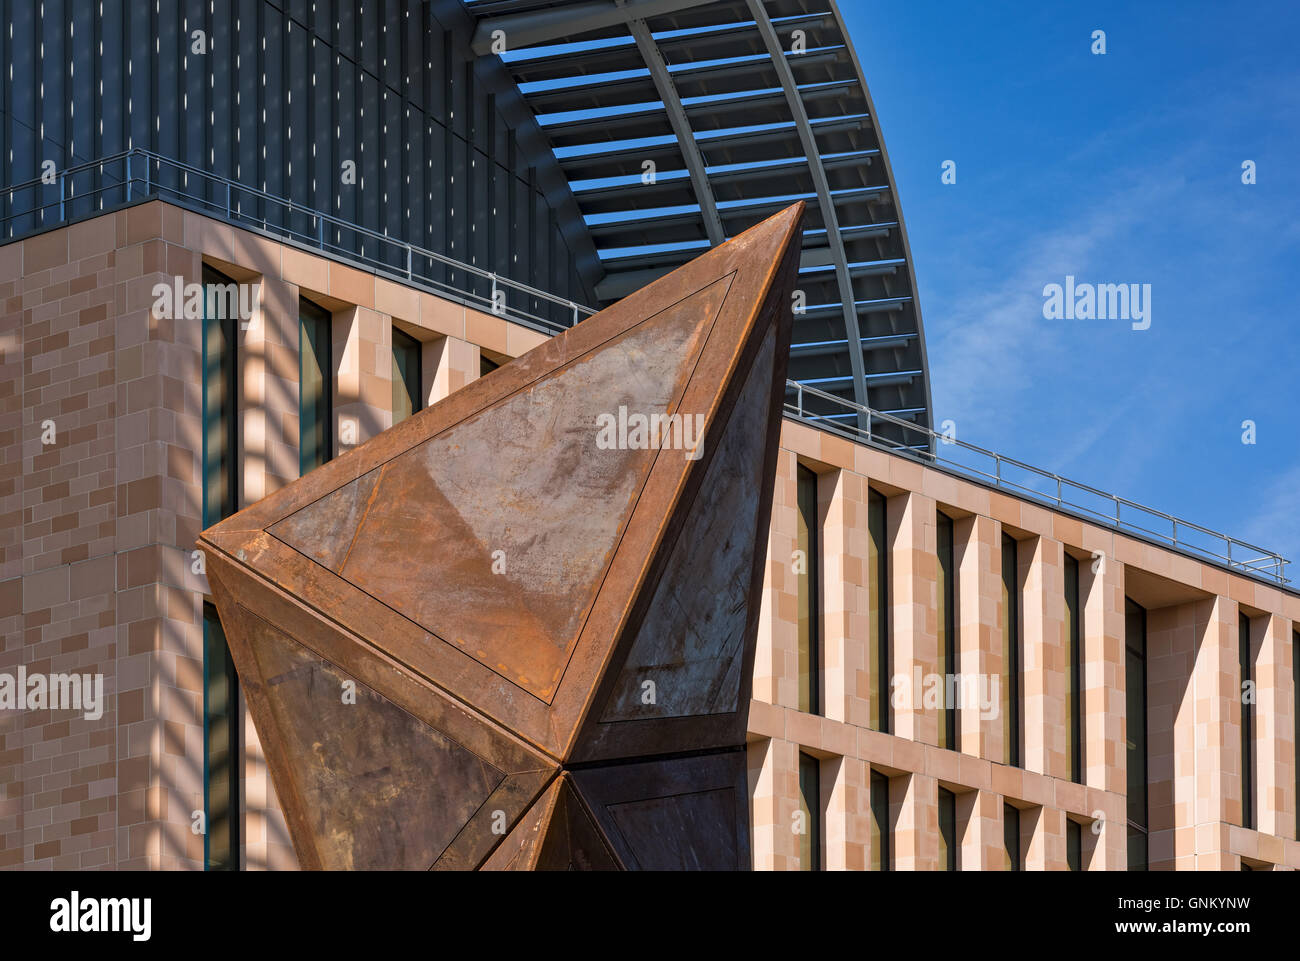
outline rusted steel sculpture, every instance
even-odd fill
[[[745,733],[803,213],[799,203],[201,534],[210,585],[299,859],[304,868],[501,869],[741,869],[750,866]]]

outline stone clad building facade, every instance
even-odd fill
[[[795,869],[809,860],[790,824],[803,799],[815,794],[821,806],[821,865],[852,870],[871,865],[883,831],[894,868],[928,870],[954,865],[964,870],[1039,869],[1132,869],[1220,870],[1300,868],[1296,818],[1296,645],[1300,632],[1300,595],[897,455],[786,420],[773,515],[766,614],[760,634],[750,726],[756,868]],[[943,746],[944,712],[914,698],[891,710],[887,726],[871,720],[872,566],[869,491],[883,498],[890,680],[945,673],[945,650],[963,676],[1008,678],[1003,633],[1012,603],[1018,623],[1018,763],[1010,764],[1004,715],[964,706],[956,712],[954,745]],[[821,710],[800,710],[798,591],[790,559],[797,546],[799,468],[814,472],[821,569]],[[951,576],[944,578],[940,556],[944,525],[950,530]],[[888,814],[873,825],[873,775]],[[1077,648],[1077,708],[1071,695],[1071,634]],[[1242,704],[1243,666],[1255,703]],[[1144,666],[1125,655],[1144,641]],[[1066,577],[1076,578],[1077,601],[1067,598]],[[943,623],[945,585],[953,615]],[[1242,743],[1243,710],[1250,737]]]

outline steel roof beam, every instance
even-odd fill
[[[825,171],[822,166],[818,149],[798,87],[772,23],[761,0],[746,0],[747,6],[757,26],[775,66],[801,138],[818,197],[819,205],[833,253],[837,283],[841,297],[847,338],[851,342],[861,341],[861,337],[855,305],[856,299],[843,244],[839,237],[838,217]],[[849,351],[849,356],[855,391],[863,406],[869,406],[864,362],[861,351]]]
[[[702,157],[693,132],[663,56],[643,19],[630,20],[628,26],[646,64],[663,103],[683,156],[711,245],[716,246],[724,242],[726,238]],[[632,4],[624,0],[616,0],[627,10]]]
[[[889,372],[867,375],[868,379],[876,386],[894,386],[910,384],[917,376],[922,376],[923,372],[919,370],[907,371]],[[824,378],[805,378],[802,383],[809,386],[814,386],[820,389],[832,389],[826,385],[836,385],[847,386],[856,379],[848,376],[836,376]]]
[[[905,305],[912,302],[910,295],[870,301],[860,301],[855,305],[859,315],[884,312],[893,312],[902,310]],[[800,317],[808,319],[820,319],[828,317],[839,316],[842,312],[841,305],[836,304],[825,306],[820,306],[807,309]],[[862,342],[867,342],[873,338],[865,337]]]
[[[908,284],[913,300],[913,317],[918,332],[922,375],[922,387],[926,410],[932,413],[927,416],[927,424],[933,411],[933,405],[923,321],[917,295],[916,276],[904,219],[895,194],[896,211],[900,225],[899,232],[903,255],[908,266]],[[836,0],[826,0],[836,21],[841,27],[842,38],[861,86],[868,110],[874,118],[875,108],[855,49]],[[879,141],[885,171],[892,171],[882,136]]]
[[[836,355],[846,352],[850,343],[846,340],[799,344],[791,344],[791,356],[800,358]],[[862,351],[874,350],[904,348],[918,335],[914,333],[863,338],[860,342]]]
[[[667,38],[662,43],[669,56],[681,56],[669,62],[689,63],[702,59],[723,59],[742,56],[746,50],[755,55],[764,51],[761,39],[754,43],[753,27],[749,24],[741,24],[729,29],[705,31]],[[803,29],[809,36],[810,45],[815,49],[831,44],[821,42],[817,31],[835,29],[834,16],[827,12],[800,17],[784,22],[783,27]],[[719,55],[716,51],[720,46],[725,52]]]
[[[714,0],[628,0],[624,3],[616,0],[593,0],[587,2],[485,18],[478,21],[472,42],[472,49],[479,56],[492,54],[493,34],[500,30],[504,35],[508,50],[570,40],[583,34],[624,24],[630,19],[660,16],[707,4]]]

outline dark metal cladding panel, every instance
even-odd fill
[[[62,169],[138,147],[366,227],[462,259],[562,297],[589,303],[599,264],[557,162],[502,64],[472,55],[468,42],[473,22],[459,2],[344,0],[315,4],[269,0],[183,0],[161,4],[48,0],[43,4],[8,2],[0,9],[6,69],[0,83],[0,181],[11,184],[37,179],[44,159]],[[489,235],[504,213],[507,183],[527,180],[529,166],[540,171],[535,200],[548,210],[538,221],[538,242],[554,252],[554,264],[515,256],[509,240]],[[102,179],[96,170],[74,175],[66,183],[65,217],[84,217],[99,208],[92,191],[107,182],[106,207],[126,202],[125,163],[117,159]],[[220,213],[227,199],[224,185],[189,177],[165,162],[148,170],[150,188]],[[232,198],[236,221],[315,238],[317,224],[301,212],[258,202],[235,187]],[[0,217],[52,204],[50,213],[7,220],[4,234],[18,236],[53,225],[59,186],[39,184],[0,201]],[[406,259],[394,245],[378,255],[375,243],[344,227],[324,237],[337,250],[401,272]],[[146,172],[143,158],[133,158],[134,200],[143,196]],[[343,162],[356,163],[356,183],[343,183]],[[505,151],[507,134],[514,134],[523,150]],[[449,197],[442,186],[456,177],[457,195]],[[458,204],[455,224],[447,225],[451,204]],[[207,52],[194,50],[201,29]],[[444,144],[448,128],[459,146]]]
[[[605,835],[597,825],[575,789],[571,778],[567,773],[558,780],[558,791],[555,806],[550,813],[545,830],[545,835],[538,850],[532,870],[555,871],[597,871],[618,870],[622,867]]]
[[[326,139],[327,135],[322,129],[318,138],[312,124],[313,101],[311,36],[301,24],[288,19],[284,38],[285,58],[285,80],[288,86],[288,95],[285,107],[287,135],[287,196],[304,205],[313,205],[315,201],[312,191],[311,149],[319,139]],[[302,230],[310,229],[308,224],[294,224],[296,228]]]
[[[750,864],[746,752],[739,748],[715,754],[676,758],[660,758],[637,763],[574,770],[573,775],[577,790],[618,857],[629,870],[749,870]]]
[[[198,166],[224,177],[233,177],[234,169],[233,144],[228,143],[234,125],[235,95],[237,88],[237,78],[233,53],[236,49],[235,34],[236,11],[232,3],[213,7],[208,23],[210,50],[227,52],[224,56],[210,55],[207,63],[206,102],[210,113],[206,121],[210,128],[211,148],[207,156]],[[217,186],[213,185],[209,199],[216,200]],[[222,149],[216,149],[216,140],[222,141]]]
[[[154,27],[148,36],[149,48],[148,62],[152,88],[152,109],[148,117],[151,134],[149,144],[161,155],[181,159],[186,120],[182,110],[183,103],[180,64],[187,45],[182,30],[180,11],[174,3],[149,5]],[[175,169],[155,171],[157,184],[174,189],[180,186],[180,177]],[[165,116],[169,123],[160,122]]]
[[[335,185],[338,181],[339,163],[339,143],[335,135],[334,107],[336,90],[333,81],[335,75],[331,48],[313,36],[309,41],[308,59],[310,74],[309,82],[311,143],[314,147],[309,165],[311,185],[310,203],[314,208],[330,213],[334,212]]]
[[[203,0],[184,0],[179,34],[181,75],[180,80],[181,111],[183,119],[183,128],[180,158],[190,165],[205,169],[208,163],[208,149],[211,126],[207,102],[212,62],[219,55],[213,46],[211,28],[208,17],[208,3]],[[195,52],[195,31],[201,31],[205,52]]]
[[[66,49],[72,65],[68,88],[68,102],[73,105],[72,115],[68,119],[68,160],[92,157],[98,155],[95,131],[100,114],[96,108],[95,82],[98,59],[94,46],[95,36],[95,8],[90,5],[75,4],[68,9],[69,33]],[[69,177],[67,210],[70,217],[89,216],[94,208],[90,192],[95,185],[93,171]]]
[[[102,0],[102,18],[97,15],[101,40],[104,51],[115,51],[114,55],[100,57],[97,51],[99,77],[103,92],[97,91],[98,105],[97,115],[102,124],[98,151],[105,156],[115,154],[126,148],[126,90],[125,79],[127,52],[125,45],[125,28],[122,15],[123,6],[129,0]]]

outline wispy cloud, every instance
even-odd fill
[[[1249,542],[1279,553],[1293,562],[1289,575],[1293,581],[1300,580],[1300,535],[1300,514],[1297,510],[1297,502],[1300,498],[1300,462],[1296,462],[1288,469],[1263,482],[1257,489],[1241,492],[1254,505],[1244,509],[1240,536]]]
[[[1114,244],[1167,204],[1182,182],[1171,180],[1166,169],[1159,176],[1145,175],[1138,184],[1104,199],[1058,226],[1039,231],[1025,231],[1022,224],[1008,225],[996,242],[1005,253],[984,271],[961,271],[947,282],[953,296],[938,303],[926,300],[926,312],[943,316],[930,335],[933,341],[929,351],[938,414],[976,423],[1005,423],[1037,396],[1041,401],[1040,382],[1068,363],[1066,347],[1043,316],[1042,287],[1072,274],[1082,279],[1093,276],[1100,257],[1113,254]],[[1097,431],[1096,410],[1089,417],[1090,430]]]

